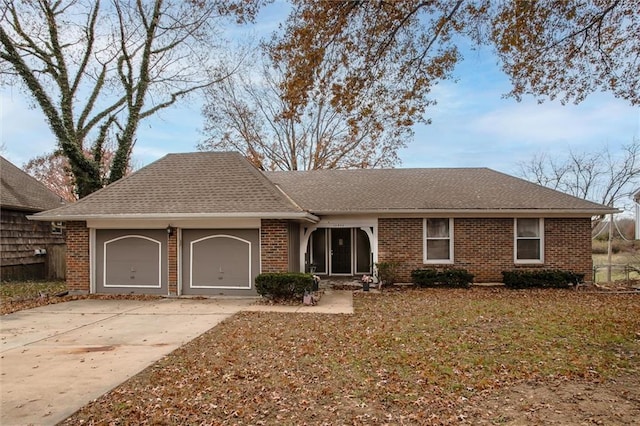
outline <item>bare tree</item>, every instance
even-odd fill
[[[519,164],[521,176],[536,183],[571,194],[577,197],[610,206],[629,200],[633,192],[640,184],[640,140],[634,139],[632,143],[623,146],[619,153],[612,153],[609,147],[605,146],[599,151],[587,153],[577,153],[570,150],[564,159],[556,159],[544,153],[536,155],[530,160]]]
[[[412,136],[411,117],[398,111],[399,102],[394,94],[394,83],[380,82],[372,86],[372,95],[353,100],[350,111],[332,104],[330,88],[335,82],[321,70],[312,93],[305,106],[289,111],[282,88],[285,76],[271,61],[267,60],[257,73],[248,69],[207,90],[208,101],[203,111],[206,121],[205,131],[210,137],[198,147],[202,150],[223,150],[230,149],[242,152],[260,168],[272,170],[294,170],[389,167],[399,163],[397,152]],[[397,124],[399,116],[404,118],[404,124]],[[255,65],[261,62],[257,59],[251,62]]]
[[[60,152],[68,159],[77,194],[83,197],[109,183],[120,179],[126,172],[140,122],[192,92],[212,85],[226,77],[218,71],[219,57],[215,52],[222,42],[219,32],[223,20],[234,19],[240,23],[254,17],[261,0],[166,1],[114,0],[104,3],[98,0],[36,1],[4,0],[0,18],[0,77],[5,84],[20,84],[43,112],[57,140]],[[115,154],[107,179],[102,179],[100,172],[106,139],[111,137],[116,140]]]

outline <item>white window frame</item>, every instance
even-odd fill
[[[436,217],[432,218],[423,218],[423,264],[454,264],[454,218],[448,218],[449,222],[449,235],[447,238],[441,237],[434,237],[428,238],[427,231],[427,219],[448,219],[445,217]],[[428,259],[427,250],[427,240],[449,240],[449,259]]]
[[[544,262],[545,245],[544,222],[544,218],[519,218],[522,219],[537,219],[539,228],[538,235],[537,237],[518,237],[518,218],[514,218],[514,245],[513,249],[514,263],[519,264],[543,264]],[[539,259],[518,259],[518,240],[540,240],[540,255]]]
[[[64,223],[65,222],[59,221],[52,221],[51,224],[51,235],[63,235]]]

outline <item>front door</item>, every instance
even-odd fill
[[[352,274],[352,249],[351,228],[330,228],[331,238],[330,242],[331,246],[330,250],[331,256],[331,274]]]

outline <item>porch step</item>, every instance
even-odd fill
[[[363,285],[359,275],[358,277],[325,277],[321,279],[319,284],[320,288],[338,289],[351,290],[358,290],[362,289]],[[370,289],[377,289],[379,284],[374,284],[370,284]]]

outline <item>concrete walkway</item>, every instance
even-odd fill
[[[351,291],[326,289],[317,304],[313,306],[295,305],[297,306],[277,305],[266,305],[257,303],[249,306],[243,310],[247,311],[274,312],[316,313],[331,314],[353,314],[353,294]]]
[[[242,310],[257,311],[335,313],[353,313],[351,292],[327,290],[316,307],[255,305],[256,299],[221,298],[215,299],[165,299],[149,301],[121,300],[82,300],[50,305],[0,316],[0,425],[52,425],[61,421],[92,400],[102,395],[177,348],[213,327],[226,318]]]

